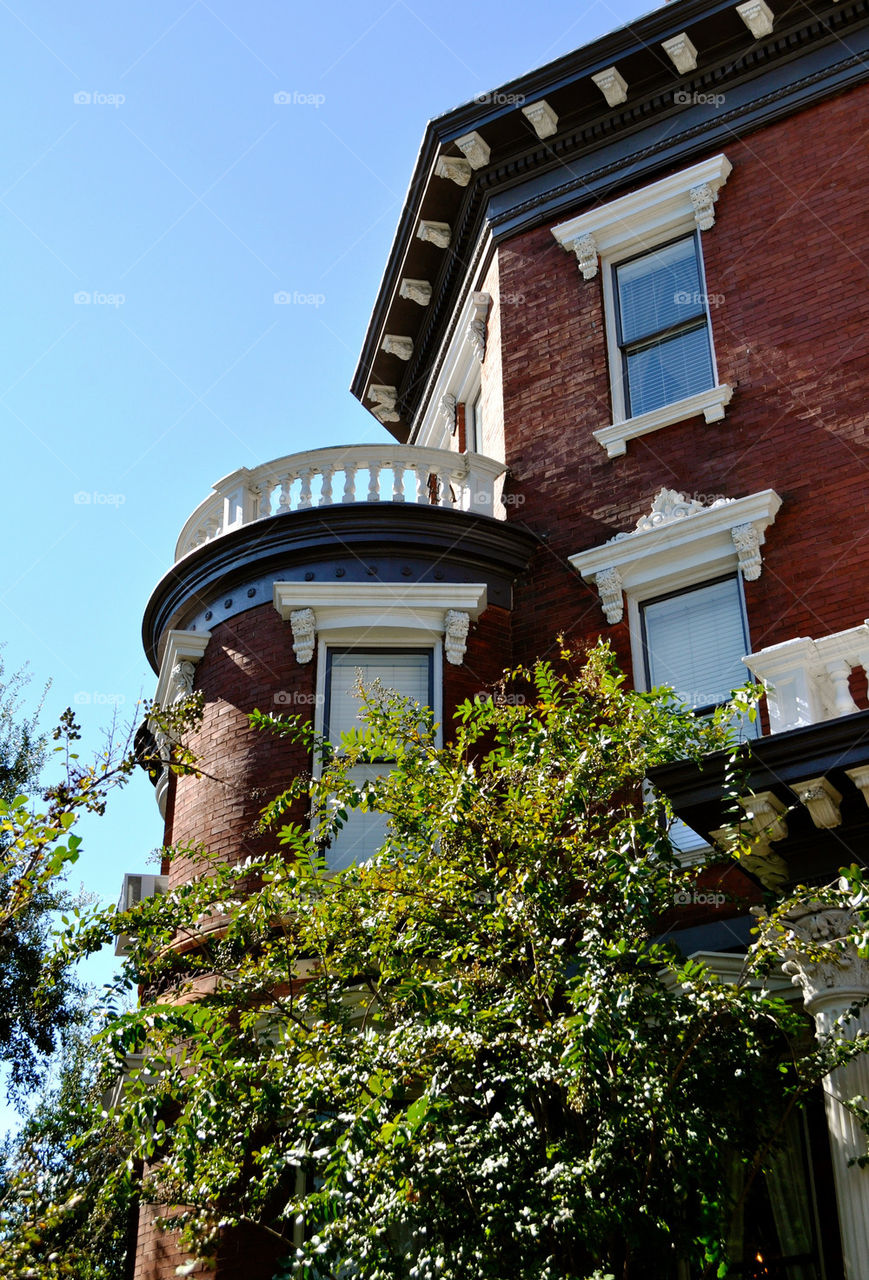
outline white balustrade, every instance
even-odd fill
[[[795,638],[748,655],[742,659],[753,674],[765,686],[771,733],[776,733],[854,713],[860,710],[850,694],[849,681],[851,669],[863,668],[869,676],[869,620],[861,625],[815,640],[803,637]]]
[[[495,508],[495,482],[506,470],[505,464],[480,454],[461,454],[439,449],[383,444],[328,448],[287,456],[253,469],[241,468],[216,483],[213,492],[187,520],[176,545],[176,560],[203,545],[252,522],[279,514],[350,503],[411,503],[433,505],[504,518],[503,507]]]

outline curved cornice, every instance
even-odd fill
[[[222,597],[231,595],[241,585],[272,578],[370,580],[374,560],[378,580],[401,582],[435,578],[453,581],[487,581],[495,587],[494,601],[508,601],[513,580],[527,567],[538,541],[535,535],[516,525],[489,517],[432,506],[356,503],[284,513],[251,523],[220,537],[184,557],[157,584],[146,608],[143,624],[143,642],[149,662],[157,672],[163,636],[171,628],[184,628]],[[263,604],[262,591],[249,589],[250,600],[233,604],[233,613]]]

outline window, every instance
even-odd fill
[[[359,715],[361,700],[355,691],[360,679],[366,687],[378,680],[385,687],[422,705],[433,706],[434,655],[432,648],[398,649],[342,649],[329,647],[326,652],[324,733],[337,747],[342,733],[361,726]],[[386,815],[350,810],[347,821],[326,852],[328,870],[337,871],[370,858],[379,850],[388,832]],[[354,766],[349,773],[351,780],[360,784],[387,771],[389,761]]]
[[[707,309],[698,238],[695,234],[620,263],[613,268],[618,342],[622,365],[622,386],[626,417],[636,417],[715,386]]]
[[[644,664],[648,687],[667,685],[674,688],[678,701],[701,713],[709,713],[728,698],[732,690],[750,680],[741,657],[750,651],[740,581],[735,575],[714,582],[651,600],[640,605]]]
[[[589,282],[602,274],[604,319],[612,396],[612,421],[591,432],[612,458],[625,454],[629,440],[702,414],[708,424],[722,419],[733,388],[718,381],[700,246],[700,237],[715,225],[715,205],[732,167],[722,153],[628,194],[595,206],[551,229],[558,244],[575,255],[582,277]]]
[[[482,394],[479,388],[466,405],[465,416],[465,437],[464,442],[460,442],[460,451],[479,452],[483,438],[482,429],[483,422],[482,415]]]

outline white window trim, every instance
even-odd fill
[[[451,443],[455,428],[455,408],[458,403],[467,403],[481,387],[481,371],[485,353],[485,326],[492,299],[487,292],[472,291],[467,296],[432,390],[426,401],[427,407],[414,440],[415,445],[448,449],[455,447]]]
[[[599,259],[602,266],[606,336],[614,421],[592,433],[611,458],[626,454],[627,441],[701,414],[708,423],[721,420],[734,388],[728,384],[719,384],[708,299],[706,309],[714,386],[702,392],[636,417],[626,418],[621,360],[615,316],[613,268],[622,258],[635,256],[698,228],[702,232],[714,226],[714,204],[733,167],[722,153],[698,164],[589,211],[552,228],[552,235],[565,250],[575,253],[583,278],[589,280],[597,276]],[[701,272],[703,268],[702,248],[698,241]]]
[[[744,579],[756,580],[763,570],[760,549],[782,503],[776,491],[769,489],[738,499],[719,498],[710,505],[663,488],[654,500],[650,514],[641,518],[633,531],[618,534],[604,544],[569,556],[570,562],[588,582],[596,584],[608,622],[614,624],[622,620],[625,594],[631,603],[702,583],[739,569]]]
[[[435,745],[439,750],[443,745],[443,653],[438,634],[427,634],[422,628],[394,626],[373,631],[358,627],[337,627],[320,636],[317,646],[317,662],[314,728],[317,735],[324,736],[325,726],[327,655],[329,649],[358,649],[364,652],[381,649],[385,652],[415,648],[432,654],[432,710],[435,723]],[[322,775],[322,761],[316,754],[312,763],[312,775],[318,781]],[[315,832],[317,825],[316,818],[311,817],[311,831]]]
[[[405,643],[394,636],[423,632],[428,642],[437,645],[443,640],[447,658],[453,665],[460,665],[464,657],[469,623],[478,620],[488,604],[486,583],[330,583],[274,582],[273,604],[284,620],[291,623],[294,636],[294,649],[299,663],[307,663],[313,656],[316,637],[345,645],[347,634],[355,638],[350,642],[362,644],[369,636],[374,643]]]

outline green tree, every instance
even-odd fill
[[[799,1011],[768,994],[760,979],[776,959],[765,933],[750,951],[741,980],[727,984],[660,941],[661,923],[687,883],[667,837],[665,805],[643,798],[642,782],[653,763],[700,755],[729,741],[734,708],[701,722],[662,692],[631,693],[602,647],[578,670],[540,665],[508,676],[495,698],[460,707],[451,744],[438,748],[430,714],[372,690],[365,698],[365,723],[334,748],[295,723],[254,716],[263,729],[307,740],[323,765],[319,780],[298,780],[264,812],[280,844],[274,855],[231,868],[199,851],[201,876],[102,928],[129,931],[135,942],[117,994],[142,986],[142,1007],[113,1017],[104,1034],[108,1057],[127,1077],[118,1105],[81,1138],[81,1154],[121,1145],[126,1156],[98,1188],[92,1209],[128,1194],[132,1178],[148,1200],[183,1208],[165,1212],[192,1260],[213,1261],[236,1229],[250,1230],[273,1255],[273,1277],[366,1277],[370,1280],[584,1280],[601,1274],[662,1279],[689,1262],[697,1274],[726,1274],[728,1233],[739,1172],[745,1188],[767,1164],[788,1113],[835,1064],[866,1045],[814,1044]],[[389,835],[378,858],[335,875],[326,875],[323,850],[354,806],[389,814]],[[41,1276],[64,1274],[44,1250],[33,1244],[25,1262]],[[348,775],[355,763],[394,761],[360,788]],[[3,1275],[27,1276],[13,1243],[0,1243]],[[861,885],[837,891],[865,913]],[[309,794],[316,827],[294,807]]]
[[[61,1033],[48,1076],[35,1096],[29,1099],[28,1116],[16,1134],[8,1135],[0,1151],[0,1237],[15,1241],[18,1267],[34,1276],[49,1273],[31,1269],[31,1262],[56,1254],[57,1274],[80,1280],[121,1280],[128,1253],[132,1197],[119,1195],[95,1205],[94,1189],[123,1162],[127,1150],[116,1142],[82,1146],[81,1141],[102,1109],[106,1085],[101,1052],[95,1036],[103,1017],[86,1004],[78,1010],[78,1018]],[[36,1260],[31,1253],[31,1245],[36,1245]]]

